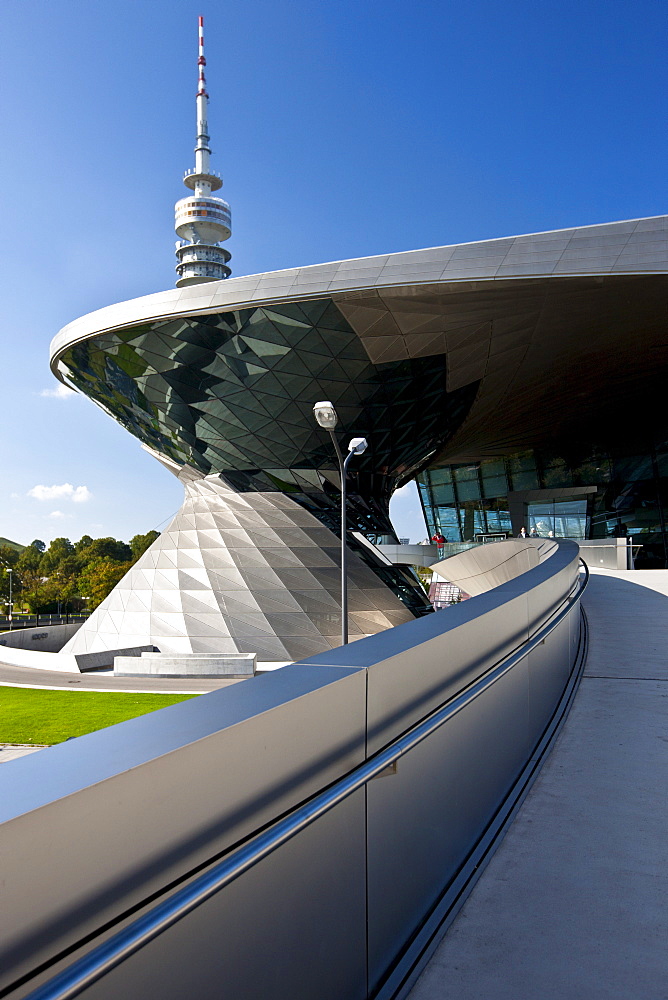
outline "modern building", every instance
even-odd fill
[[[375,1000],[453,995],[654,997],[665,974],[666,911],[657,872],[664,857],[661,684],[668,587],[666,572],[590,574],[573,540],[513,541],[474,547],[454,541],[504,536],[524,526],[542,533],[610,534],[623,555],[625,531],[642,540],[649,560],[664,542],[664,420],[661,391],[666,361],[667,220],[655,218],[334,263],[225,280],[224,227],[186,230],[177,289],[109,307],[70,323],[52,342],[52,369],[60,380],[87,394],[183,482],[187,497],[177,516],[64,650],[80,652],[157,644],[164,653],[255,652],[260,658],[302,661],[0,766],[0,847],[7,926],[0,940],[0,991],[9,999],[137,996],[148,988],[164,1000],[270,997]],[[450,574],[473,598],[415,620],[428,605],[410,570],[391,565],[374,543],[396,541],[387,511],[392,490],[417,476],[430,525],[460,550]],[[338,511],[341,487],[331,441],[314,420],[313,403],[328,399],[338,408],[340,440],[366,435],[370,445],[350,466],[350,632],[368,640],[336,648],[340,628]],[[215,176],[201,159],[196,166],[191,220],[208,216]],[[208,153],[204,77],[198,95],[198,148]],[[468,896],[465,918],[433,952]],[[432,588],[444,603],[458,594],[445,582]],[[412,558],[432,565],[436,556],[416,544]],[[556,756],[531,788],[558,737]],[[505,832],[504,851],[486,865]],[[636,656],[640,631],[647,650]]]
[[[668,358],[667,242],[665,216],[489,243],[486,250],[499,265],[494,277],[449,299],[455,308],[469,310],[470,334],[461,344],[477,386],[476,399],[466,419],[417,479],[430,532],[439,528],[450,541],[469,541],[484,533],[502,532],[517,535],[523,525],[528,532],[581,539],[627,537],[640,545],[636,565],[647,567],[668,567],[668,421],[663,396]],[[459,257],[476,250],[458,247]],[[471,279],[482,271],[471,268]]]
[[[645,565],[665,565],[668,460],[662,390],[668,359],[666,331],[668,263],[666,216],[337,262],[229,279],[229,252],[219,245],[231,235],[229,205],[213,195],[223,182],[210,168],[203,27],[200,17],[195,167],[184,179],[192,194],[176,204],[178,288],[109,307],[74,321],[52,343],[52,369],[58,378],[89,396],[185,483],[187,501],[172,523],[64,649],[73,653],[153,645],[169,653],[257,652],[260,659],[294,660],[338,645],[340,630],[340,477],[332,443],[313,418],[313,403],[330,399],[338,409],[340,437],[365,436],[370,447],[349,466],[350,637],[372,634],[433,610],[412,568],[388,564],[373,544],[398,542],[388,515],[394,489],[418,477],[430,537],[439,528],[451,542],[526,530],[580,538],[631,533],[642,542]]]
[[[668,362],[667,319],[668,245],[666,216],[304,267],[190,286],[115,305],[83,317],[66,327],[52,342],[52,366],[57,377],[84,392],[191,485],[181,524],[172,525],[73,641],[131,646],[148,641],[197,652],[229,638],[230,651],[256,641],[262,657],[281,659],[338,642],[337,538],[339,481],[332,445],[311,414],[314,401],[331,398],[341,418],[341,436],[364,435],[370,448],[351,468],[350,541],[360,557],[352,563],[354,635],[368,634],[424,611],[427,602],[410,570],[378,564],[360,539],[395,540],[387,509],[393,490],[418,475],[430,529],[439,525],[450,541],[499,530],[518,531],[522,524],[573,535],[633,533],[643,544],[645,559],[662,565],[665,540],[666,439],[662,389]],[[267,563],[268,541],[277,542],[275,528],[237,521],[240,515],[260,520],[267,503],[281,506],[284,548]],[[203,576],[199,584],[185,579],[186,561]],[[213,630],[191,644],[197,621]],[[211,504],[218,505],[222,520],[213,525]],[[314,547],[308,565],[302,558],[306,545]]]

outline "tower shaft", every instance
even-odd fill
[[[208,175],[210,170],[210,153],[208,127],[208,94],[206,90],[205,67],[203,17],[200,16],[198,42],[199,46],[198,63],[199,72],[198,89],[196,98],[197,114],[197,138],[195,150],[195,166],[196,174],[203,176]],[[211,185],[204,180],[201,184],[202,190],[198,190],[197,184],[194,193],[202,195],[211,193]]]

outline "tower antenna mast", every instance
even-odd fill
[[[175,230],[180,239],[176,246],[177,266],[177,287],[227,278],[231,272],[228,264],[231,258],[229,251],[219,245],[231,236],[231,216],[229,204],[221,198],[213,197],[212,193],[222,187],[222,177],[210,168],[211,153],[208,130],[208,98],[205,75],[206,59],[204,53],[204,20],[201,15],[198,20],[198,88],[196,97],[197,125],[194,169],[186,171],[183,181],[193,194],[181,199],[175,204]]]

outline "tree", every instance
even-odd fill
[[[89,598],[88,609],[93,610],[106,596],[160,534],[155,531],[135,535],[129,544],[111,537],[95,539],[86,534],[75,543],[64,537],[53,539],[48,548],[38,538],[20,552],[8,545],[0,545],[0,602],[7,602],[9,593],[9,566],[13,571],[13,595],[15,604],[23,604],[32,612],[53,612],[79,605],[83,596]]]
[[[432,581],[433,574],[430,568],[415,565],[413,568],[422,586],[428,595],[430,585]]]
[[[81,594],[90,598],[88,606],[90,610],[96,608],[106,597],[132,566],[132,561],[117,562],[107,557],[100,557],[89,562],[79,576],[79,589]]]
[[[14,567],[19,559],[20,551],[8,545],[0,545],[0,565],[4,565],[10,567]]]
[[[61,560],[48,581],[52,588],[55,601],[62,605],[67,605],[76,597],[79,591],[78,567],[74,556],[70,555]]]
[[[53,540],[50,544],[48,549],[42,556],[39,566],[39,570],[42,576],[49,577],[55,572],[62,561],[66,559],[74,553],[74,546],[68,538],[61,537]]]
[[[152,530],[147,533],[135,535],[130,542],[130,546],[132,553],[133,561],[137,561],[140,557],[159,536],[159,532]]]
[[[39,548],[36,542],[33,542],[22,551],[16,563],[16,567],[20,574],[27,573],[37,575],[39,567],[45,547],[43,543],[39,543],[43,548]]]
[[[105,558],[120,562],[130,561],[133,557],[132,550],[128,544],[110,537],[106,537],[92,540],[90,544],[85,547],[78,550],[77,555],[80,565],[83,566],[89,562],[99,558]]]
[[[29,574],[24,578],[21,594],[22,603],[27,606],[31,614],[45,612],[57,609],[57,602],[61,599],[56,579],[45,579],[34,574]]]
[[[93,541],[92,537],[88,535],[84,535],[79,541],[74,544],[74,549],[77,554],[91,545]]]

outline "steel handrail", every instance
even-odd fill
[[[586,563],[580,559],[585,572],[564,608],[518,649],[509,654],[466,689],[418,723],[387,747],[377,753],[343,777],[242,846],[238,847],[209,870],[156,906],[28,995],[24,1000],[70,1000],[195,909],[383,771],[424,740],[496,682],[547,638],[569,614],[587,586],[590,574]]]

